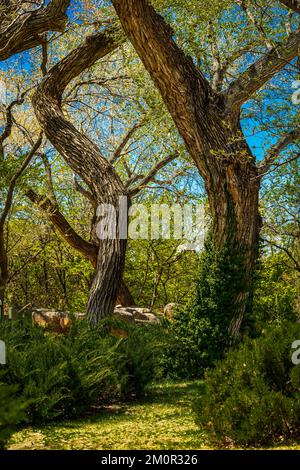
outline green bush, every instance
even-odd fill
[[[76,416],[95,406],[101,405],[117,398],[134,394],[141,394],[149,382],[154,379],[156,372],[155,356],[160,347],[162,335],[160,327],[156,328],[151,325],[141,326],[119,324],[120,327],[130,329],[128,339],[118,339],[107,333],[107,324],[103,323],[96,328],[90,329],[86,322],[73,320],[71,330],[65,335],[51,333],[28,322],[18,321],[0,323],[0,337],[6,342],[8,363],[3,368],[3,381],[8,385],[18,385],[18,396],[29,402],[27,413],[28,422],[35,423]]]
[[[230,351],[225,360],[219,361],[214,369],[206,372],[205,376],[206,384],[206,390],[199,398],[195,404],[196,420],[202,430],[210,431],[210,435],[220,443],[230,442],[248,445],[253,444],[264,444],[279,440],[300,436],[300,365],[294,365],[291,360],[292,352],[291,346],[294,341],[300,338],[300,325],[295,323],[285,323],[265,331],[260,338],[253,340],[248,339],[236,350]]]
[[[299,288],[296,272],[291,271],[287,265],[286,255],[282,253],[276,253],[274,255],[262,258],[256,282],[253,310],[253,316],[257,331],[261,332],[265,325],[275,323],[279,324],[284,321],[296,321],[298,315],[296,307],[297,295]]]
[[[221,252],[215,248],[211,237],[208,237],[201,257],[194,295],[190,303],[184,308],[177,311],[170,326],[175,342],[166,359],[166,370],[171,376],[184,379],[202,376],[206,368],[211,367],[215,361],[223,357],[230,343],[228,331],[231,320],[234,316],[235,305],[232,304],[233,289],[243,289],[239,268],[239,259],[228,247]],[[244,321],[243,329],[250,327]],[[248,311],[245,317],[248,318]]]
[[[95,330],[90,330],[83,324],[75,323],[67,336],[44,332],[42,328],[32,326],[31,323],[11,322],[2,327],[1,336],[6,341],[8,362],[4,369],[4,377],[6,384],[17,384],[19,388],[18,393],[26,400],[30,400],[28,412],[30,422],[37,422],[75,415],[85,410],[107,393],[109,389],[114,387],[116,383],[114,364],[115,347],[111,343],[110,338],[104,338]]]
[[[4,449],[10,437],[15,430],[17,424],[25,418],[25,413],[26,403],[21,399],[16,396],[17,386],[10,386],[0,383],[0,450]]]
[[[148,324],[135,326],[128,323],[122,326],[128,331],[128,338],[120,343],[118,351],[122,356],[122,360],[118,362],[119,374],[121,381],[121,392],[123,397],[128,397],[131,395],[139,395],[143,394],[148,384],[160,378],[162,373],[161,366],[161,361],[165,350],[170,341],[168,331],[165,326]]]

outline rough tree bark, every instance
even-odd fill
[[[239,120],[241,106],[247,100],[282,68],[297,55],[300,42],[300,31],[293,32],[285,43],[279,44],[251,66],[234,81],[226,92],[215,92],[191,58],[186,56],[173,39],[173,32],[163,19],[154,9],[147,0],[111,0],[114,6],[125,32],[157,87],[204,181],[212,213],[214,241],[217,248],[232,253],[232,263],[237,265],[236,270],[241,280],[235,290],[233,285],[231,304],[236,308],[228,326],[231,336],[237,336],[251,296],[260,227],[261,223],[258,207],[258,197],[261,175],[241,130]]]
[[[300,13],[300,0],[279,0],[280,2],[288,8],[295,12]]]
[[[0,230],[0,273],[1,271],[0,278],[0,320],[2,320],[4,316],[4,311],[5,293],[7,285],[8,279],[8,260],[6,252],[5,247],[4,233],[3,230]]]
[[[37,9],[22,11],[22,2],[18,0],[0,0],[1,13],[0,24],[0,60],[4,60],[15,54],[35,47],[41,44],[43,32],[52,31],[56,31],[60,32],[64,31],[66,25],[68,20],[66,13],[70,0],[52,0],[47,6],[43,6]]]
[[[37,89],[32,100],[37,118],[47,137],[76,174],[80,175],[89,188],[94,200],[99,204],[104,203],[113,205],[116,209],[118,224],[118,209],[119,197],[126,195],[125,188],[112,166],[101,154],[97,146],[86,136],[78,131],[65,117],[61,108],[61,102],[63,91],[70,81],[102,57],[115,50],[123,39],[120,39],[117,28],[111,27],[105,31],[88,37],[85,42],[52,68],[47,74]],[[102,240],[99,247],[95,277],[91,288],[87,311],[89,321],[93,326],[104,316],[111,314],[115,304],[124,266],[126,240],[117,238]]]
[[[100,246],[99,241],[91,242],[87,241],[80,236],[73,228],[59,209],[58,205],[56,204],[49,198],[38,194],[31,189],[26,192],[26,195],[31,202],[45,213],[50,221],[51,221],[56,228],[63,239],[71,246],[85,257],[92,265],[94,269],[97,269],[97,260],[100,255],[98,254]],[[120,304],[125,307],[135,305],[134,299],[129,289],[123,280],[121,279],[116,300],[116,304]]]

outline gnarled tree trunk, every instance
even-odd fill
[[[111,0],[114,6],[125,32],[157,87],[190,154],[204,181],[209,200],[213,222],[214,242],[219,250],[226,249],[236,267],[236,277],[241,279],[232,288],[231,306],[235,307],[234,312],[228,322],[228,329],[232,335],[237,335],[247,306],[252,288],[260,224],[258,209],[259,182],[261,178],[260,171],[241,131],[239,122],[241,106],[282,68],[297,55],[300,42],[300,31],[293,31],[286,40],[272,48],[231,82],[227,90],[213,88],[191,58],[185,55],[175,42],[173,30],[156,11],[148,0]]]
[[[228,327],[230,335],[236,338],[239,333],[245,313],[250,310],[252,305],[253,285],[259,241],[259,235],[261,224],[261,219],[258,205],[260,180],[257,176],[256,168],[250,160],[236,159],[224,165],[220,169],[219,165],[211,165],[210,172],[213,183],[207,189],[211,210],[213,226],[213,239],[216,249],[221,253],[226,253],[227,262],[231,268],[230,276],[234,275],[234,285],[228,285],[231,295],[230,303],[231,309]]]
[[[102,250],[105,250],[105,245],[96,237],[96,226],[97,220],[93,216],[91,232],[92,234],[92,241],[87,241],[80,236],[72,227],[64,216],[60,211],[57,203],[53,201],[48,197],[43,196],[36,193],[31,189],[26,192],[26,195],[30,201],[45,213],[49,219],[54,225],[64,240],[73,248],[83,255],[88,260],[89,260],[95,270],[95,275],[97,275],[97,268],[98,260],[103,258]],[[116,304],[120,304],[125,307],[135,305],[134,299],[128,287],[122,279],[121,279],[118,285],[118,292],[116,302]]]
[[[128,307],[133,306],[135,305],[135,301],[131,292],[128,287],[124,281],[122,281],[119,289],[117,298],[116,303],[117,305],[121,305],[124,307]]]
[[[100,58],[113,51],[119,44],[115,29],[112,28],[87,38],[85,42],[52,68],[47,74],[33,96],[33,103],[36,115],[47,137],[69,165],[87,184],[98,206],[104,202],[113,206],[116,211],[116,234],[118,234],[118,217],[119,197],[126,195],[126,190],[111,164],[102,156],[97,146],[86,136],[78,131],[65,117],[61,108],[61,101],[63,92],[68,83]],[[117,238],[100,240],[95,276],[92,285],[87,309],[87,313],[90,324],[95,325],[101,318],[112,313],[116,300],[124,266],[126,240]]]

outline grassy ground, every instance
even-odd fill
[[[12,439],[10,449],[18,450],[25,449],[48,449],[53,450],[57,449],[76,450],[86,449],[103,450],[162,450],[207,449],[211,448],[206,442],[204,436],[194,423],[191,407],[191,402],[195,394],[203,385],[200,381],[195,383],[167,384],[154,387],[147,399],[124,405],[118,405],[112,406],[87,418],[78,420],[51,424],[40,428],[27,428],[15,434]],[[288,449],[300,449],[300,445],[290,445]],[[281,448],[286,450],[287,446]]]

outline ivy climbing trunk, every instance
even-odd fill
[[[253,286],[258,249],[261,220],[258,207],[260,182],[250,158],[245,160],[245,156],[224,165],[211,165],[210,172],[212,184],[207,189],[212,218],[213,243],[223,262],[225,256],[227,268],[223,274],[227,279],[227,294],[229,315],[228,322],[229,335],[234,338],[238,337],[245,314],[252,309]]]

